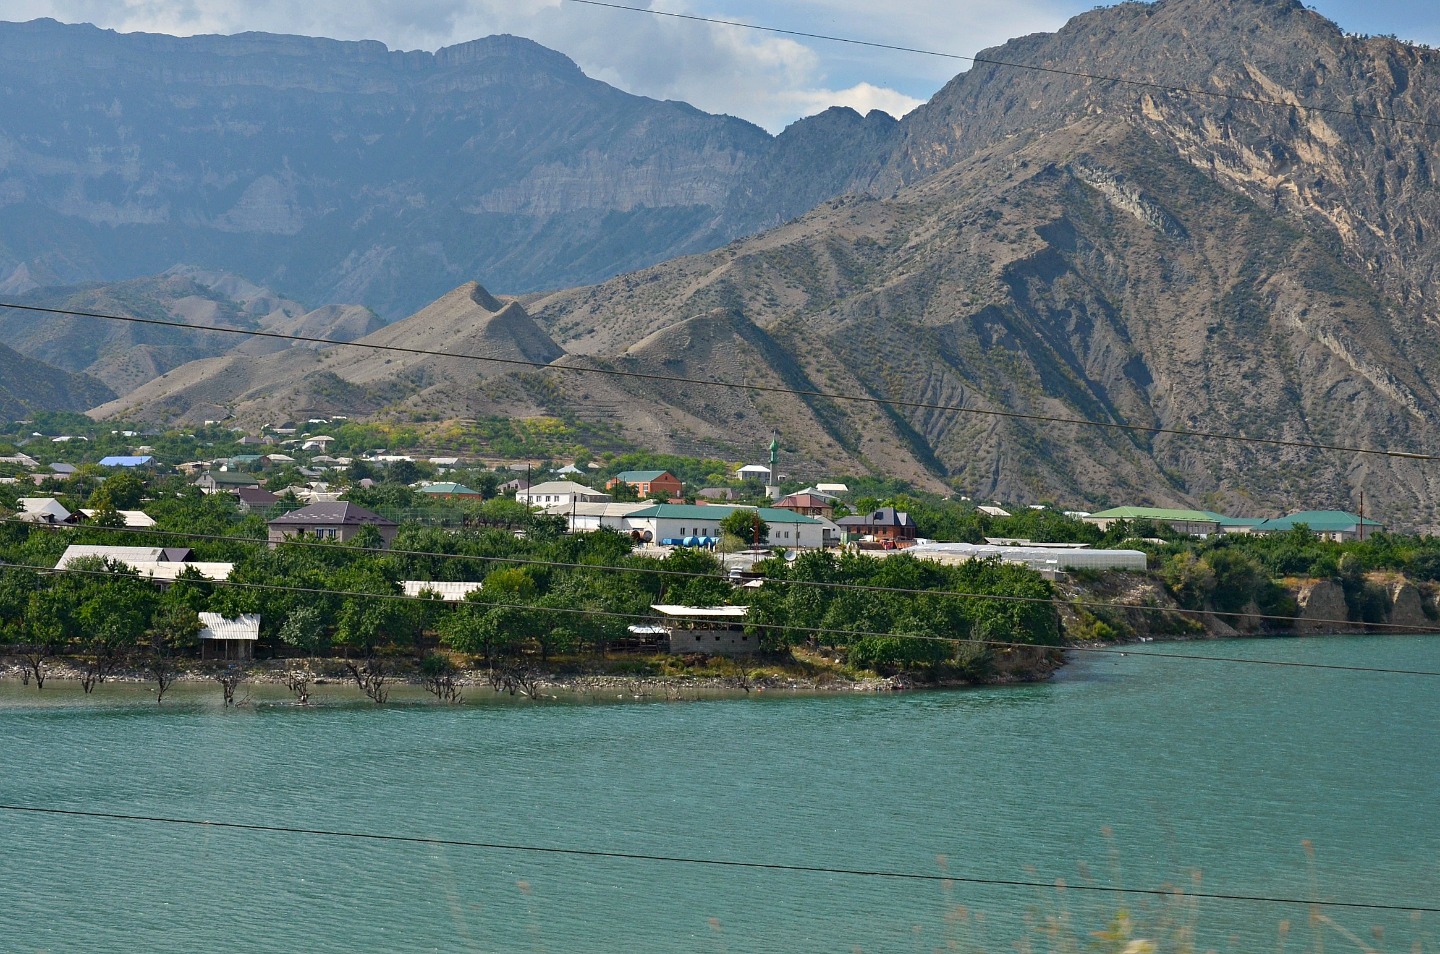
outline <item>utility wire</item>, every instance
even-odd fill
[[[560,373],[570,372],[761,393],[778,394],[916,410],[973,415],[1012,420],[1104,428],[1123,431],[1274,446],[1424,461],[1440,460],[1437,455],[1276,438],[1253,437],[1215,432],[977,408],[757,384],[711,381],[657,373],[571,365],[562,366],[523,359],[441,351],[364,341],[345,341],[309,336],[64,309],[0,301],[0,308],[188,330],[220,333],[429,357],[470,360]]]
[[[25,814],[241,831],[256,833],[300,835],[405,844],[476,849],[531,854],[781,872],[935,883],[958,883],[1001,887],[1058,889],[1110,894],[1188,898],[1204,900],[1329,907],[1413,913],[1440,913],[1440,906],[1359,901],[1322,901],[1292,897],[1210,892],[1188,892],[1173,888],[1141,889],[1092,884],[990,878],[947,873],[935,874],[888,869],[874,869],[707,858],[688,856],[465,840],[434,837],[220,821],[7,804],[0,804],[0,811]]]
[[[891,638],[940,643],[1045,652],[1074,652],[1178,660],[1182,659],[1288,668],[1416,676],[1440,676],[1440,671],[1410,670],[1290,661],[1154,652],[1142,650],[1074,645],[1053,645],[985,639],[969,639],[920,634],[847,630],[776,623],[754,624],[764,630],[822,636]],[[523,611],[655,623],[655,616],[589,608],[560,607],[521,603],[488,602],[473,604],[465,601],[453,602],[395,593],[376,593],[225,580],[191,580],[194,584],[253,590],[286,592],[349,599],[385,600],[424,604],[436,609],[457,610],[467,607],[511,609]],[[12,563],[0,565],[0,570],[29,571],[45,574],[65,574],[114,578],[115,571],[49,567]],[[949,593],[944,595],[960,598],[968,594]]]
[[[765,577],[765,583],[789,586],[808,586],[838,590],[932,597],[950,597],[998,602],[1124,610],[1149,611],[1189,616],[1222,618],[1242,615],[1267,622],[1296,623],[1298,618],[1276,614],[1229,613],[1218,610],[1192,609],[1112,601],[1033,597],[1010,594],[969,593],[947,590],[924,589],[841,582]],[[305,548],[319,548],[331,552],[423,558],[450,559],[487,563],[573,570],[603,571],[667,577],[717,579],[714,574],[697,571],[657,569],[609,564],[576,563],[507,556],[493,556],[346,545],[289,537],[283,545]],[[251,538],[145,528],[105,527],[91,525],[82,527],[49,527],[11,517],[0,519],[0,523],[9,523],[51,530],[99,531],[265,546],[267,541]],[[1362,625],[1403,634],[1430,634],[1440,627],[1424,627],[1395,623],[1359,623],[1346,619],[1305,617],[1305,624]]]
[[[1089,72],[951,53],[846,37],[779,28],[731,20],[631,6],[599,0],[568,0],[572,3],[762,32],[956,60],[985,65],[1057,75],[1167,92],[1178,93],[1264,106],[1337,115],[1357,119],[1370,119],[1396,124],[1440,129],[1440,122],[1391,116],[1381,113],[1275,100],[1252,96]]]

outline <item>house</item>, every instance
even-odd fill
[[[203,627],[198,634],[201,650],[201,659],[214,658],[243,661],[253,659],[254,647],[258,641],[261,618],[259,614],[245,614],[233,619],[227,619],[217,613],[201,611],[198,615]]]
[[[147,529],[152,528],[157,524],[155,520],[141,511],[131,510],[117,510],[118,515],[123,519],[125,528]],[[83,508],[78,512],[86,520],[93,520],[98,511],[90,508]]]
[[[483,500],[483,495],[479,492],[459,483],[450,482],[430,484],[419,488],[419,492],[427,495],[435,499],[464,499]]]
[[[7,456],[0,456],[0,465],[12,465],[28,469],[36,469],[39,465],[38,461],[25,454],[16,452],[16,454]]]
[[[647,470],[645,471],[626,471],[618,473],[606,483],[606,489],[612,489],[621,484],[627,484],[635,489],[639,497],[663,497],[667,498],[679,496],[683,489],[683,483],[668,471],[660,470]]]
[[[194,573],[207,580],[222,581],[228,579],[234,568],[233,563],[193,561],[193,551],[187,548],[133,547],[124,546],[70,545],[55,566],[57,570],[69,569],[78,559],[99,558],[131,568],[141,576],[162,584],[174,583],[182,574]]]
[[[650,607],[663,617],[663,624],[669,632],[669,651],[673,654],[704,653],[718,655],[748,655],[759,651],[759,636],[744,633],[744,622],[748,613],[748,606],[723,606],[701,607],[670,604],[657,604]]]
[[[407,597],[418,598],[429,592],[445,602],[463,602],[470,593],[478,591],[482,588],[482,584],[477,582],[429,581],[402,581],[402,591]]]
[[[1338,542],[1359,539],[1385,530],[1385,524],[1342,511],[1329,510],[1325,511],[1300,511],[1283,517],[1264,520],[1256,524],[1250,532],[1259,534],[1282,533],[1303,525],[1318,536]]]
[[[56,462],[49,465],[50,472],[60,476],[69,476],[77,473],[77,468],[72,464],[60,462]]]
[[[236,488],[232,491],[239,501],[238,508],[241,512],[249,512],[257,510],[268,510],[280,503],[281,497],[265,489],[249,486]]]
[[[379,532],[385,547],[390,545],[398,531],[398,524],[355,504],[344,501],[315,503],[268,521],[268,536],[271,547],[290,538],[300,538],[344,542],[352,540],[364,526],[374,526]]]
[[[828,483],[817,483],[814,489],[819,492],[835,496],[842,495],[848,493],[849,489],[845,483],[830,482]]]
[[[990,505],[979,505],[976,509],[982,513],[992,517],[998,518],[1011,517],[1011,513],[998,506]]]
[[[834,512],[834,497],[801,492],[783,497],[772,505],[776,509],[782,509],[809,516],[831,518]]]
[[[1177,509],[1134,507],[1124,506],[1091,514],[1081,519],[1105,531],[1118,521],[1147,521],[1166,526],[1178,533],[1197,536],[1206,536],[1220,532],[1222,521],[1227,519],[1216,513],[1205,511]]]
[[[579,475],[585,473],[579,468],[571,464],[551,471],[553,473],[567,476],[572,475]]]
[[[734,473],[737,480],[756,480],[766,484],[770,482],[771,471],[769,467],[763,465],[752,464],[742,466]]]
[[[328,451],[330,444],[336,441],[334,437],[327,435],[318,435],[305,439],[301,446],[301,450],[319,450],[322,452]]]
[[[209,494],[232,491],[244,487],[259,488],[259,478],[253,475],[244,474],[231,471],[211,471],[202,475],[192,482],[194,486],[199,487],[204,493]]]
[[[671,546],[714,546],[720,542],[720,523],[737,509],[756,514],[769,528],[768,545],[774,547],[819,549],[825,545],[824,526],[818,519],[785,510],[724,505],[653,504],[632,513],[625,518],[633,536],[643,542],[655,542]]]
[[[95,557],[137,568],[142,565],[162,563],[187,564],[193,562],[193,550],[184,547],[174,548],[94,545],[69,545],[56,564],[56,569],[65,569],[78,560]]]
[[[70,511],[53,498],[18,498],[16,506],[17,511],[15,519],[22,522],[55,525],[75,522]]]
[[[526,490],[530,487],[530,482],[522,478],[516,478],[509,481],[502,483],[497,486],[497,493],[508,496]]]
[[[711,487],[706,487],[698,491],[695,496],[700,499],[731,501],[738,500],[740,496],[739,492],[731,488]]]
[[[892,507],[883,507],[869,513],[846,516],[836,522],[848,542],[877,544],[886,549],[902,548],[913,545],[917,537],[916,525],[908,513],[899,511]]]
[[[242,446],[259,446],[273,443],[272,439],[255,436],[251,436],[247,435],[239,439],[236,443]]]
[[[609,502],[613,500],[611,495],[572,481],[547,481],[516,491],[515,500],[533,507],[567,506],[572,503],[591,502]]]
[[[133,468],[154,466],[156,462],[152,456],[148,455],[133,456],[114,455],[101,458],[99,465],[103,467],[114,467]]]
[[[643,502],[618,502],[588,503],[549,506],[544,509],[545,514],[564,518],[569,523],[569,533],[589,532],[604,528],[630,534],[631,528],[625,518],[654,504]]]

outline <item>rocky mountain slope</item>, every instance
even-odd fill
[[[120,283],[41,289],[10,297],[19,303],[74,311],[351,341],[382,327],[383,323],[370,309],[355,305],[329,306],[313,310],[236,276],[178,265],[164,274]],[[0,338],[24,354],[68,371],[83,372],[104,382],[114,393],[123,394],[184,363],[224,353],[267,354],[293,347],[278,339],[248,338],[217,331],[190,331],[139,324],[0,308]],[[213,416],[214,407],[203,410]]]
[[[631,95],[587,77],[565,56],[518,37],[494,36],[431,53],[390,51],[381,44],[250,33],[229,37],[128,34],[39,20],[0,24],[0,86],[7,104],[0,126],[0,292],[151,275],[182,261],[240,274],[311,303],[363,302],[387,318],[400,317],[471,277],[512,292],[571,286],[716,245],[801,214],[873,165],[897,129],[893,118],[839,110],[796,124],[778,138],[739,120]]]
[[[11,421],[24,419],[39,411],[83,411],[97,403],[114,399],[114,393],[101,382],[86,375],[69,373],[30,358],[4,345],[0,345],[0,418]]]
[[[1090,74],[1118,74],[1234,96],[1331,105],[1346,116],[997,67],[976,67],[907,119],[845,195],[765,234],[583,288],[523,300],[530,316],[565,353],[544,373],[512,374],[444,392],[447,414],[556,412],[617,425],[636,443],[669,450],[758,448],[777,427],[792,473],[857,468],[900,474],[980,495],[1093,507],[1114,503],[1190,504],[1259,515],[1299,507],[1353,506],[1358,493],[1393,526],[1440,527],[1435,467],[1420,461],[1219,442],[920,409],[577,374],[580,365],[915,402],[1418,452],[1440,446],[1440,361],[1432,249],[1424,239],[1440,226],[1440,193],[1430,177],[1440,126],[1355,117],[1356,110],[1440,124],[1440,55],[1384,39],[1352,38],[1292,0],[1162,0],[1087,12],[1056,34],[1021,38],[985,57]],[[105,410],[149,414],[179,410],[159,387]],[[417,410],[435,390],[374,389],[375,403]]]

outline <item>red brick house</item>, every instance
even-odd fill
[[[683,483],[667,471],[627,471],[619,473],[606,484],[606,489],[612,489],[619,484],[624,483],[634,488],[640,497],[662,497],[667,498],[680,496],[683,489]]]

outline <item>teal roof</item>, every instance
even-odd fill
[[[459,483],[436,483],[420,488],[420,492],[434,494],[471,495],[480,496],[479,492]]]
[[[1088,519],[1141,519],[1220,523],[1228,519],[1211,512],[1194,510],[1136,507],[1125,506],[1091,514]]]
[[[629,514],[629,518],[647,518],[697,520],[722,520],[737,510],[758,510],[761,519],[768,524],[820,524],[818,520],[786,510],[740,506],[716,505],[657,504]]]
[[[1262,521],[1257,525],[1257,529],[1263,531],[1285,531],[1302,524],[1317,532],[1345,532],[1354,530],[1361,524],[1361,517],[1342,511],[1327,510],[1329,511],[1304,511]],[[1383,524],[1366,518],[1363,525],[1368,528],[1383,529]]]
[[[624,482],[650,482],[668,474],[668,471],[660,470],[647,470],[645,471],[627,471],[616,474],[615,478]]]

